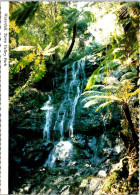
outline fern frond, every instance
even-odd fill
[[[13,12],[10,18],[10,20],[15,20],[16,24],[16,25],[20,26],[24,25],[27,19],[29,19],[30,22],[31,20],[34,16],[36,12],[39,8],[39,4],[40,6],[39,2],[25,2],[23,3],[22,3],[20,8]]]
[[[121,101],[119,97],[118,99],[117,97],[112,95],[108,96],[102,96],[94,95],[96,96],[91,96],[92,99],[98,99],[96,100],[105,99],[110,100],[119,101],[120,102]]]
[[[44,51],[48,51],[51,47],[52,43],[51,41],[47,47],[46,45],[46,49],[45,47]]]
[[[21,46],[17,47],[11,51],[29,51],[35,49],[35,47],[33,46]]]
[[[121,98],[115,97],[117,96],[110,95],[106,96],[108,95],[97,95],[93,96],[90,96],[83,99],[82,102],[85,101],[92,100],[96,99],[99,103],[100,100],[110,100],[114,101],[121,102]]]
[[[105,86],[101,85],[92,85],[91,89],[97,88],[101,88]]]
[[[134,96],[138,94],[140,94],[140,89],[138,89],[133,92],[128,94],[129,100]]]
[[[91,105],[95,105],[99,103],[99,102],[95,100],[91,100],[87,102],[84,106],[84,108],[87,108],[91,106]]]
[[[118,87],[113,85],[106,85],[108,86],[104,86],[103,89],[118,89]]]
[[[48,49],[48,47],[46,47],[42,53],[43,55],[48,56],[49,56],[54,53],[54,52],[58,47],[57,45],[56,47]]]
[[[37,53],[40,54],[38,53],[42,52],[42,48],[38,42],[37,47]]]
[[[105,77],[105,80],[104,78],[103,83],[109,84],[110,85],[114,84],[118,84],[119,82],[117,78],[113,77],[109,76],[111,77]]]
[[[137,76],[137,74],[132,72],[128,72],[126,73],[121,77],[121,81],[125,80],[126,79],[130,79],[138,77]]]
[[[107,106],[108,106],[113,103],[115,102],[113,101],[109,101],[107,102],[106,102],[100,105],[95,111],[96,112],[97,112],[101,109],[106,107]]]
[[[94,94],[92,95],[97,94],[103,94],[103,92],[98,91],[94,91],[92,90],[90,91],[86,91],[81,94],[84,95],[89,95]]]
[[[88,81],[86,88],[86,90],[91,89],[92,86],[95,85],[96,80],[95,76],[98,76],[100,71],[101,65],[92,73],[92,74]]]
[[[126,79],[121,81],[120,82],[118,88],[119,89],[122,91],[128,92],[132,91],[132,90],[134,87],[135,86],[133,82],[132,84],[132,79]]]
[[[32,53],[30,53],[30,54],[21,59],[17,64],[16,63],[12,69],[13,74],[15,74],[19,72],[19,71],[23,69],[27,66],[32,62],[33,62],[36,56],[36,54]]]

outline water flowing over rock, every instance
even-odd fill
[[[40,108],[46,112],[46,122],[43,132],[43,139],[44,141],[47,137],[47,142],[50,142],[50,127],[52,119],[53,109],[53,108],[54,107],[50,106],[51,102],[51,96],[49,96],[48,95],[49,99],[44,106],[45,107]]]
[[[52,168],[55,167],[56,163],[56,159],[57,161],[61,161],[62,165],[61,163],[61,166],[66,164],[65,163],[66,158],[68,158],[67,161],[68,161],[72,160],[70,159],[73,152],[73,146],[71,142],[69,141],[60,141],[59,143],[58,141],[58,145],[57,143],[54,148],[50,154],[47,160],[44,165],[44,167],[48,167]]]
[[[69,157],[73,158],[72,155],[75,155],[73,151],[76,150],[78,151],[77,148],[84,148],[80,155],[76,153],[81,158],[85,158],[89,159],[89,163],[95,164],[99,164],[110,156],[113,152],[117,155],[120,154],[116,152],[115,147],[117,147],[118,143],[115,136],[113,139],[108,133],[105,133],[111,121],[116,113],[112,114],[111,112],[104,114],[99,113],[95,113],[96,106],[89,108],[88,109],[84,108],[85,101],[82,100],[87,96],[82,94],[87,81],[86,73],[88,66],[86,68],[86,62],[85,58],[84,58],[69,65],[64,66],[62,70],[62,74],[55,78],[53,78],[54,94],[50,95],[48,100],[42,109],[46,111],[46,123],[44,128],[43,135],[44,142],[53,142],[55,146],[49,155],[44,165],[46,167],[51,167],[60,166],[66,161],[71,159]],[[69,152],[67,146],[71,146],[71,152]],[[71,140],[69,143],[69,139]]]
[[[42,109],[45,110],[46,107],[46,122],[44,130],[44,140],[46,136],[47,137],[46,141],[50,141],[50,128],[52,131],[52,136],[53,136],[52,140],[59,140],[61,141],[65,139],[64,133],[68,132],[69,136],[69,137],[73,137],[73,133],[75,117],[76,106],[79,98],[83,90],[83,87],[85,79],[86,79],[85,74],[85,59],[83,59],[73,63],[72,65],[68,65],[64,67],[64,79],[59,86],[58,83],[59,83],[58,78],[54,78],[53,80],[53,84],[56,88],[57,84],[58,86],[58,90],[56,94],[61,93],[61,97],[59,102],[56,102],[59,97],[57,97],[53,100],[54,106],[54,117],[52,117],[53,113],[52,105],[49,103],[51,103],[51,99],[50,95],[48,100],[45,105]],[[54,120],[51,125],[52,118]],[[54,138],[55,136],[56,134],[56,138]]]

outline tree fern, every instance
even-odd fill
[[[53,54],[56,48],[51,48],[51,42],[43,51],[42,47],[38,44],[36,54],[33,52],[24,57],[16,64],[10,69],[12,74],[16,74],[23,70],[25,67],[30,65],[31,75],[28,79],[26,83],[20,88],[16,91],[16,94],[12,97],[10,99],[10,105],[13,101],[17,100],[16,99],[21,93],[27,87],[35,82],[38,82],[45,76],[46,72],[46,66],[44,56],[49,56]],[[28,48],[29,49],[31,47],[26,47],[28,46],[21,48],[20,47],[20,51]],[[17,47],[16,52],[18,49]]]

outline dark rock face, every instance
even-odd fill
[[[112,126],[112,125],[119,129],[120,127],[120,120],[121,114],[120,116],[119,111],[115,105],[110,106],[110,108],[109,110],[105,108],[106,109],[96,112],[96,110],[99,105],[94,105],[87,108],[83,106],[87,103],[87,100],[83,101],[86,97],[86,95],[81,95],[79,99],[76,107],[75,124],[74,129],[75,127],[75,133],[82,133],[88,135],[93,135],[97,137],[103,134],[104,131],[110,131],[110,129]],[[90,97],[89,94],[88,97]]]
[[[24,166],[28,167],[29,168],[33,168],[37,167],[42,166],[43,163],[45,163],[46,159],[48,156],[53,147],[53,144],[52,143],[42,144],[42,140],[38,139],[40,140],[35,140],[27,144],[26,145],[22,150],[23,152],[23,159],[24,161],[22,162]]]

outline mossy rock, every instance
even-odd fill
[[[106,180],[102,188],[102,190],[106,192],[107,194],[109,192],[113,184],[117,183],[118,177],[119,179],[120,172],[119,171],[115,171],[112,173],[111,174]]]

